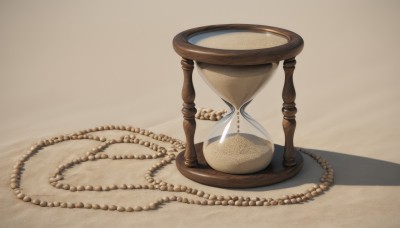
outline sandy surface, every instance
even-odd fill
[[[0,1],[0,111],[0,227],[217,227],[399,227],[400,197],[400,158],[398,150],[400,139],[398,54],[400,50],[399,3],[395,1],[333,1],[329,3],[316,1],[284,3],[261,1],[234,3],[227,1],[178,2],[172,1],[138,3],[129,1]],[[180,94],[182,79],[179,58],[172,49],[172,37],[182,30],[202,25],[234,22],[264,24],[290,29],[301,35],[305,41],[305,48],[299,57],[295,75],[298,113],[295,145],[309,148],[327,158],[336,169],[336,185],[328,192],[312,202],[301,205],[256,208],[208,207],[171,203],[156,211],[135,214],[86,210],[74,210],[58,208],[41,208],[15,199],[8,186],[9,176],[13,165],[31,144],[42,138],[105,124],[126,124],[146,128],[182,139]],[[46,180],[58,164],[82,153],[93,146],[93,142],[83,141],[79,143],[69,142],[49,148],[38,154],[28,163],[23,182],[24,190],[39,197],[112,203],[127,202],[134,204],[146,203],[166,193],[147,190],[103,193],[70,193],[52,188]],[[274,186],[236,191],[202,186],[182,177],[172,164],[156,175],[169,181],[203,189],[214,194],[231,194],[267,196],[279,196],[305,189],[320,176],[321,170],[309,159],[305,159],[305,167],[296,178]],[[130,181],[136,183],[144,182],[141,172],[149,166],[151,161],[123,161],[95,163],[73,169],[67,176],[71,182],[116,183]],[[273,136],[274,142],[282,144],[284,138],[281,123],[281,92],[283,84],[283,71],[280,66],[271,80],[247,109]],[[198,107],[226,108],[195,72],[194,77]],[[206,121],[199,121],[195,140],[202,141],[214,124]],[[112,147],[108,153],[126,152],[141,153],[148,152],[138,147]]]

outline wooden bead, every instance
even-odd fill
[[[155,209],[157,208],[157,204],[153,203],[150,203],[149,206],[149,208],[154,210]]]
[[[91,185],[87,185],[86,187],[85,185],[85,190],[92,191],[93,190],[93,186]]]
[[[204,192],[202,191],[198,191],[197,193],[197,197],[198,196],[202,197],[204,194]]]
[[[80,191],[86,190],[85,189],[85,187],[80,185],[78,187],[77,185],[77,190]]]
[[[316,196],[317,194],[317,192],[316,191],[312,191],[311,194],[312,196]]]
[[[167,190],[167,186],[161,186],[160,189],[162,191],[166,191]]]
[[[142,189],[142,185],[137,184],[136,186],[135,184],[135,189]]]
[[[28,202],[32,201],[30,200],[32,199],[28,196],[25,196],[23,199],[23,201]]]
[[[25,194],[21,193],[20,192],[17,196],[17,198],[22,199],[25,197]]]
[[[45,201],[41,201],[40,204],[41,207],[46,207],[47,206],[47,202]]]
[[[30,201],[34,204],[39,205],[40,204],[40,200],[36,199],[32,199],[34,200]]]

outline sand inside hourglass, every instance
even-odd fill
[[[198,69],[203,78],[206,82],[220,97],[234,106],[237,110],[248,101],[268,82],[272,75],[278,64],[274,63],[265,64],[253,66],[231,66],[217,65],[197,62]]]
[[[268,166],[273,157],[274,145],[269,141],[253,135],[244,133],[235,133],[227,135],[223,143],[221,143],[217,140],[211,142],[203,151],[206,160],[209,165],[215,169],[224,172],[234,174],[244,174],[256,172],[262,170]]]

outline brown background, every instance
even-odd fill
[[[0,227],[34,227],[137,226],[201,227],[217,225],[224,227],[263,226],[286,227],[292,226],[325,227],[399,227],[400,200],[398,196],[400,182],[399,129],[399,100],[400,96],[398,64],[400,47],[400,5],[398,1],[217,1],[0,1],[0,181]],[[295,145],[313,149],[330,160],[337,171],[335,188],[308,204],[268,208],[204,207],[174,203],[164,206],[161,210],[136,214],[83,210],[39,208],[15,199],[8,187],[8,178],[12,165],[30,144],[45,137],[105,124],[127,124],[150,129],[182,139],[180,94],[182,79],[179,58],[172,49],[172,37],[183,30],[198,26],[221,23],[249,23],[271,25],[293,30],[305,39],[305,48],[299,56],[294,78],[297,91],[298,123],[295,136]],[[273,136],[276,143],[283,143],[283,132],[281,126],[281,91],[283,84],[283,72],[281,64],[274,77],[248,108],[253,117],[266,127]],[[159,176],[170,181],[204,189],[212,193],[271,196],[301,191],[318,178],[320,171],[310,160],[305,160],[306,167],[298,178],[272,187],[242,191],[225,190],[203,187],[180,176],[173,165],[164,170]],[[59,162],[66,161],[73,152],[79,154],[91,145],[69,144],[63,148],[35,158],[39,165],[32,161],[27,172],[25,188],[35,194],[53,194],[57,197],[74,198],[68,193],[56,191],[49,187],[46,180]],[[105,163],[107,170],[99,170],[95,177],[83,167],[73,171],[89,182],[101,177],[112,182],[137,180],[144,182],[139,170],[153,163],[126,162],[126,170],[132,170],[124,180],[119,165]],[[161,192],[136,192],[82,195],[83,199],[116,203],[130,199],[133,204],[146,202],[145,197],[157,199]],[[223,103],[194,72],[198,107],[225,108]],[[197,141],[202,141],[214,123],[198,122]],[[80,181],[72,175],[70,181]]]

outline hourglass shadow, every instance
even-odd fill
[[[327,160],[333,167],[335,171],[335,185],[354,185],[377,186],[400,186],[400,164],[366,157],[358,156],[335,152],[310,149],[305,149],[311,151],[316,154],[320,155]],[[245,191],[264,191],[294,187],[309,183],[317,183],[323,172],[323,171],[317,163],[308,156],[303,154],[304,162],[303,168],[298,175],[286,181],[273,185],[264,187],[243,189]]]

